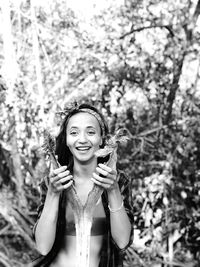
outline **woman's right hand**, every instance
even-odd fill
[[[55,193],[59,193],[64,190],[68,188],[72,185],[73,181],[73,177],[70,173],[70,172],[67,168],[67,166],[62,166],[58,168],[57,169],[51,170],[49,177],[49,183],[51,190]]]

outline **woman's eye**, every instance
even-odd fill
[[[90,135],[94,135],[95,133],[95,131],[88,131],[89,136]]]
[[[78,132],[76,131],[72,131],[71,130],[70,135],[77,135]]]

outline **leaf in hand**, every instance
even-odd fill
[[[105,147],[96,151],[95,155],[98,157],[105,157],[109,155],[115,151],[120,143],[126,143],[129,138],[128,137],[126,132],[125,134],[125,129],[120,129],[118,130],[117,130],[116,134],[110,137],[107,141]]]
[[[113,148],[110,148],[110,147],[106,145],[103,149],[99,149],[99,150],[95,152],[96,157],[105,157],[112,153],[113,152]]]
[[[45,129],[43,135],[44,133],[44,142],[42,146],[43,151],[50,156],[50,159],[54,167],[55,168],[59,167],[59,164],[56,158],[55,153],[55,149],[56,145],[55,138],[51,135],[49,131]]]
[[[44,142],[42,146],[43,149],[45,153],[49,154],[54,153],[56,145],[55,140],[55,138],[51,135],[49,131],[45,129],[43,134],[44,136]]]

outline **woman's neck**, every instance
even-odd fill
[[[95,170],[97,166],[97,160],[87,163],[82,164],[79,162],[74,161],[73,172],[74,178],[86,179],[90,179],[92,177],[92,173],[96,171]]]

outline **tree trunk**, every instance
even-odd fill
[[[27,207],[27,201],[25,196],[25,192],[23,188],[24,184],[24,179],[21,167],[22,166],[21,159],[18,149],[17,137],[16,126],[15,116],[14,115],[10,115],[12,116],[9,116],[11,126],[10,131],[10,144],[12,149],[11,150],[11,156],[13,164],[13,171],[16,181],[15,183],[16,185],[17,192],[19,203],[22,207]]]
[[[179,56],[177,60],[174,60],[174,65],[175,63],[174,70],[174,75],[171,87],[169,94],[167,98],[167,104],[166,111],[167,109],[167,114],[164,121],[164,124],[169,124],[169,123],[171,119],[173,109],[173,105],[176,95],[176,93],[179,87],[179,83],[182,72],[182,69],[186,53],[188,48],[191,44],[193,36],[193,32],[197,22],[200,12],[200,0],[199,0],[197,4],[193,14],[189,21],[184,25],[183,24],[183,28],[185,32],[185,40],[182,41],[182,48]]]
[[[42,79],[42,72],[40,60],[40,55],[39,44],[38,37],[39,39],[38,33],[37,22],[35,14],[35,0],[31,0],[31,15],[32,29],[33,47],[33,53],[35,60],[35,72],[37,84],[38,92],[38,98],[37,96],[38,103],[39,107],[40,105],[39,116],[42,122],[44,119],[44,98],[45,94],[44,93],[44,89]]]
[[[182,69],[185,57],[186,52],[186,48],[184,47],[183,46],[183,51],[182,53],[177,60],[174,60],[174,65],[175,63],[174,70],[174,75],[172,83],[170,86],[170,91],[167,97],[167,101],[166,106],[167,113],[164,120],[164,124],[167,125],[168,125],[171,119],[173,108],[174,100],[175,102],[176,93],[179,87],[179,81],[182,73]]]
[[[5,81],[8,86],[10,95],[9,93],[10,100],[13,100],[13,90],[15,82],[17,77],[18,71],[18,66],[16,61],[16,57],[13,43],[12,32],[11,18],[10,5],[10,1],[8,0],[6,1],[1,1],[2,21],[2,31],[4,56],[4,60],[1,71]]]
[[[10,4],[10,1],[1,1],[2,15],[3,25],[2,29],[3,37],[4,57],[3,68],[2,66],[3,71],[3,75],[7,85],[8,85],[7,96],[6,102],[9,107],[7,111],[8,115],[8,122],[10,126],[10,131],[11,129],[10,136],[11,154],[13,165],[13,171],[15,176],[17,193],[19,197],[19,201],[22,206],[26,207],[26,200],[23,188],[23,184],[24,182],[21,167],[22,166],[19,151],[18,152],[17,135],[16,127],[17,121],[17,116],[18,112],[15,93],[15,90],[14,90],[18,72],[18,64],[17,64],[15,51],[13,43],[12,32]]]

